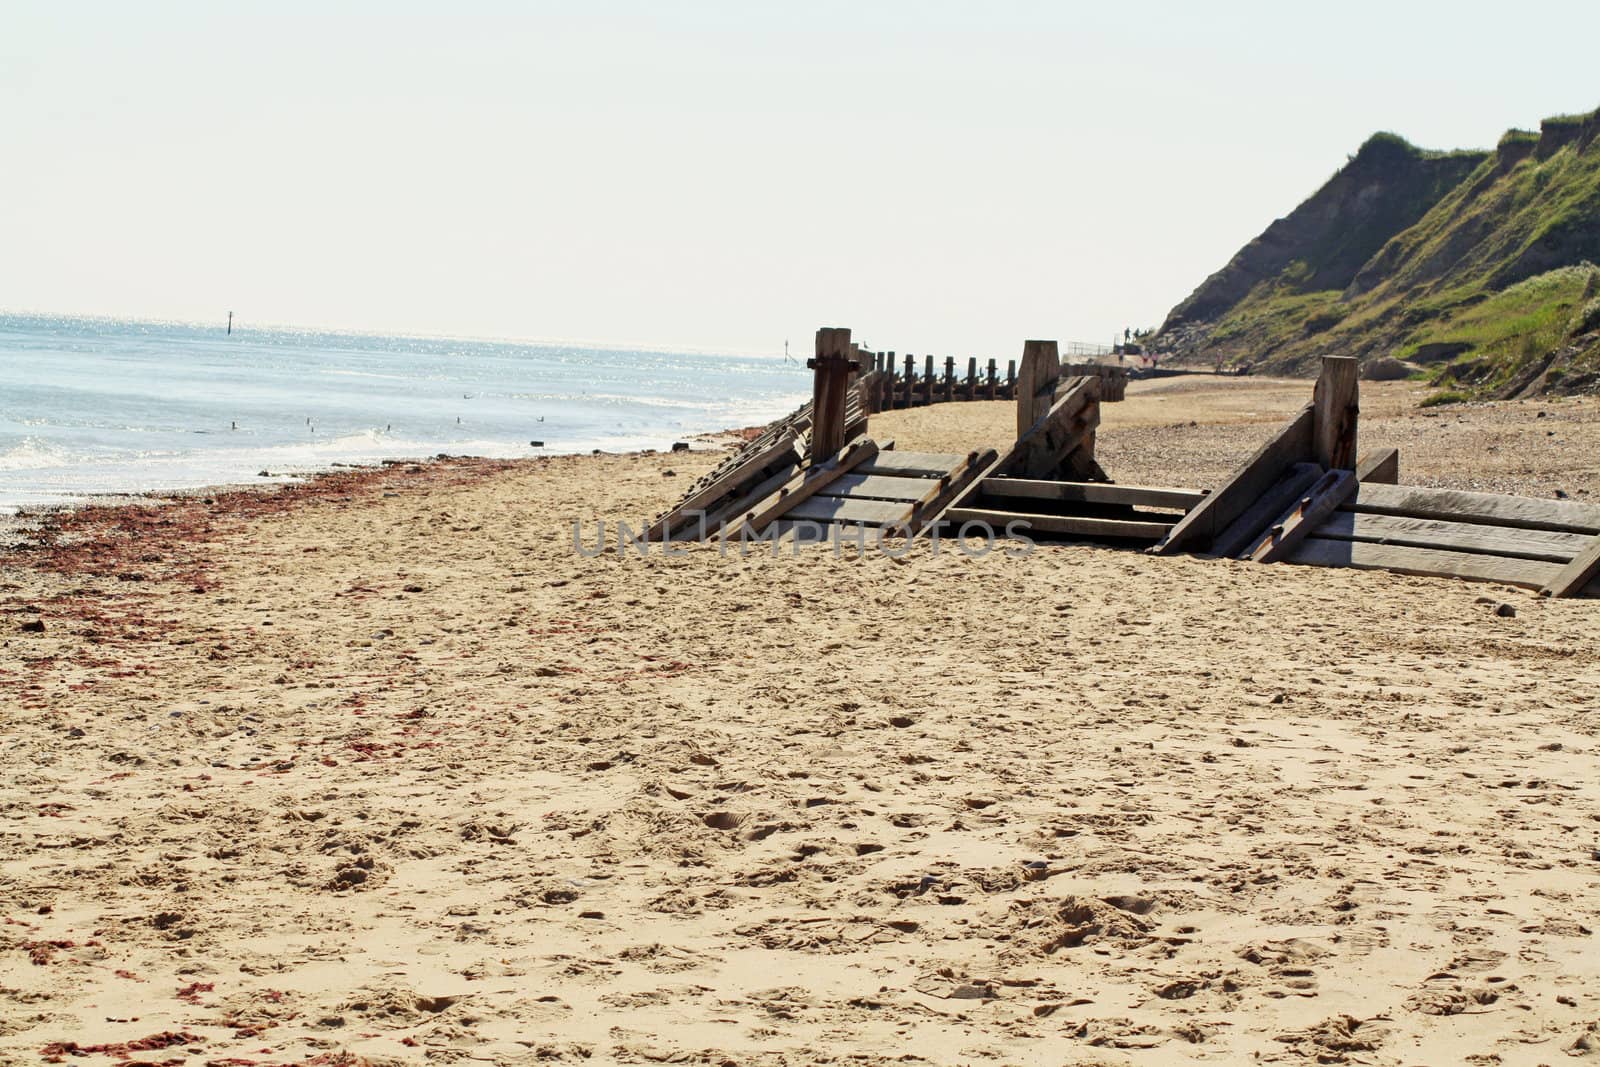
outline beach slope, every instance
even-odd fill
[[[648,518],[719,455],[698,453],[401,466],[325,479],[293,497],[227,495],[66,525],[54,545],[0,556],[0,1061],[11,1063],[1023,1063],[1540,1063],[1600,1047],[1600,742],[1600,606],[1499,587],[1362,572],[1168,558],[1087,545],[1040,545],[1029,554],[749,555],[699,545],[674,556],[575,552],[573,523]],[[1363,440],[1401,446],[1406,481],[1600,499],[1600,404],[1579,400],[1416,413],[1414,387],[1401,383],[1364,394]],[[1306,398],[1306,384],[1192,379],[1141,383],[1105,412],[1100,458],[1121,481],[1212,486]],[[1012,408],[975,402],[875,416],[874,436],[933,451],[1001,443]]]

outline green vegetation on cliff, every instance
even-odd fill
[[[1600,305],[1600,271],[1590,264],[1600,261],[1600,112],[1545,119],[1539,133],[1509,130],[1492,152],[1426,152],[1389,133],[1373,136],[1327,184],[1286,218],[1278,220],[1172,311],[1155,340],[1156,347],[1184,355],[1288,371],[1306,370],[1322,353],[1411,359],[1463,395],[1511,395],[1548,389],[1586,391],[1600,387]]]

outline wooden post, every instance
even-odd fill
[[[823,327],[816,332],[815,357],[806,364],[814,371],[813,411],[810,463],[816,465],[836,455],[844,445],[846,426],[846,406],[850,376],[856,365],[851,357],[850,332],[849,328]]]
[[[987,369],[987,399],[992,400],[996,399],[997,381],[997,367],[995,359],[991,358],[988,362]]]
[[[969,357],[968,370],[965,386],[964,399],[970,400],[977,400],[977,391],[978,373],[976,357]]]
[[[894,397],[894,384],[896,375],[895,364],[895,353],[891,350],[884,353],[884,372],[882,376],[880,385],[881,393],[879,405],[881,411],[892,409]]]
[[[1006,389],[1009,394],[1009,398],[1014,399],[1016,390],[1017,370],[1017,361],[1013,359],[1008,361],[1006,381]]]
[[[911,407],[914,390],[915,367],[914,355],[908,353],[905,357],[904,363],[903,388],[903,402],[897,403],[896,407]]]
[[[1316,461],[1328,470],[1353,470],[1356,462],[1358,406],[1358,359],[1346,356],[1323,356],[1321,371],[1314,390],[1313,399],[1314,412],[1313,447]]]
[[[953,401],[955,396],[955,357],[946,357],[944,367],[944,398],[946,402]]]
[[[924,402],[931,405],[934,401],[935,377],[935,358],[932,354],[925,356],[925,366],[923,382],[924,390]]]
[[[1044,413],[1048,412],[1054,401],[1055,384],[1060,377],[1060,362],[1057,342],[1052,340],[1025,340],[1020,372],[1014,391],[1017,421],[1017,435],[1019,439],[1027,433]],[[992,399],[994,376],[994,361],[990,361],[990,386]]]
[[[864,416],[871,413],[866,393],[864,369],[870,365],[870,354],[863,351],[858,343],[852,342],[849,346],[848,355],[851,365],[847,379],[847,390],[856,397],[859,409],[858,416]],[[846,416],[846,439],[849,439],[850,421]]]

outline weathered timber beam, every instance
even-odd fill
[[[1600,534],[1600,506],[1570,501],[1432,488],[1364,483],[1359,486],[1349,510],[1364,513],[1399,515],[1588,534]]]
[[[1187,510],[1204,500],[1207,494],[1199,490],[1124,485],[1096,482],[1061,481],[999,477],[984,479],[980,487],[984,495],[1005,498],[1029,498],[1081,503],[1113,504]]]
[[[1380,515],[1339,511],[1324,521],[1314,533],[1317,537],[1469,552],[1539,560],[1565,565],[1582,553],[1593,540],[1587,535],[1402,516]]]
[[[830,459],[796,476],[763,503],[755,507],[740,520],[740,525],[755,533],[763,532],[768,524],[792,510],[838,478],[878,455],[879,445],[869,440],[863,440],[845,447],[844,451]]]
[[[1290,562],[1325,566],[1388,570],[1403,574],[1448,577],[1501,583],[1539,589],[1547,585],[1561,569],[1559,564],[1489,555],[1355,541],[1331,540],[1309,537],[1290,555]]]
[[[1052,388],[1053,403],[1012,446],[996,468],[997,473],[1029,477],[1048,477],[1056,475],[1064,465],[1071,467],[1077,480],[1104,479],[1104,472],[1092,461],[1093,433],[1099,421],[1099,378],[1079,377],[1058,383]]]
[[[1158,554],[1172,554],[1189,545],[1208,546],[1236,519],[1277,482],[1285,470],[1294,464],[1313,460],[1312,431],[1315,410],[1308,404],[1265,442],[1250,459],[1179,522],[1162,542],[1151,550]]]
[[[743,515],[776,492],[792,479],[801,459],[800,455],[795,455],[792,460],[779,468],[749,491],[707,512],[694,540],[716,536],[724,524]],[[680,528],[676,533],[682,534],[684,529]]]
[[[985,523],[998,533],[1003,533],[1010,523],[1015,522],[1023,525],[1027,531],[1077,537],[1119,539],[1158,540],[1171,528],[1171,524],[1146,520],[1108,519],[1076,516],[1045,515],[1006,511],[983,507],[953,507],[945,513],[943,520],[958,527],[969,522]]]
[[[753,453],[727,473],[692,493],[656,522],[645,534],[646,541],[661,541],[667,534],[683,524],[684,513],[704,508],[739,490],[742,485],[780,460],[784,453],[794,450],[796,436],[791,432],[785,432],[769,445]]]
[[[972,452],[959,464],[937,479],[925,494],[913,503],[907,529],[910,536],[917,536],[939,522],[946,510],[959,500],[974,483],[988,473],[998,461],[998,453],[992,448]]]
[[[1316,463],[1293,464],[1285,473],[1283,478],[1252,504],[1220,533],[1211,543],[1209,555],[1225,558],[1245,558],[1247,552],[1259,539],[1273,519],[1290,507],[1320,478],[1322,472]]]
[[[1354,491],[1357,482],[1353,470],[1334,469],[1325,472],[1304,496],[1273,522],[1250,552],[1250,557],[1258,563],[1274,563],[1287,558],[1325,518],[1332,514]]]
[[[1395,448],[1386,448],[1370,451],[1362,456],[1355,468],[1358,482],[1380,484],[1398,484],[1399,476],[1399,450]]]
[[[1575,596],[1600,575],[1600,536],[1596,536],[1585,551],[1577,556],[1540,589],[1543,594],[1554,597],[1564,597]]]

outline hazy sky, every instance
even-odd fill
[[[1124,326],[1152,325],[1251,236],[1309,194],[1375,129],[1391,129],[1427,147],[1492,146],[1502,129],[1600,105],[1600,84],[1578,51],[1600,31],[1600,3],[1212,3],[674,2],[87,2],[0,0],[0,308],[220,321],[231,308],[245,321],[779,352],[786,338],[803,352],[818,324],[848,325],[870,346],[959,356],[1016,354],[1027,337],[1106,341]]]

